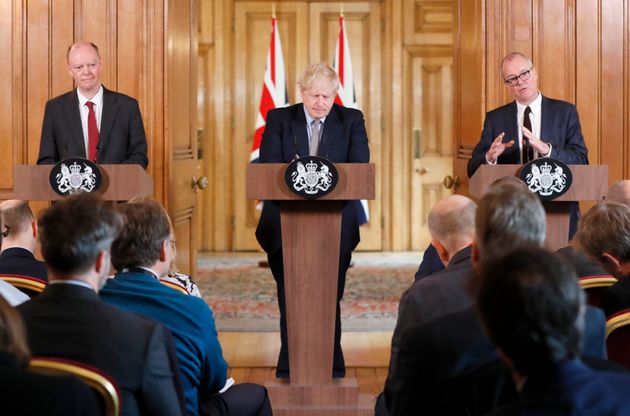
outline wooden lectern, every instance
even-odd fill
[[[547,216],[547,231],[546,246],[554,251],[568,244],[569,219],[571,201],[599,201],[605,196],[608,185],[608,167],[604,165],[568,165],[573,175],[573,183],[566,193],[552,201],[543,202]],[[523,165],[482,165],[470,179],[469,188],[471,195],[479,199],[484,195],[488,187],[496,180],[506,176],[517,176]]]
[[[96,193],[102,196],[105,200],[118,201],[127,201],[136,197],[152,196],[153,192],[153,180],[141,166],[136,164],[104,164],[99,166],[103,175],[103,180],[100,188]],[[53,165],[16,165],[13,172],[14,176],[14,193],[17,200],[46,201],[59,200],[65,197],[56,193],[49,184],[49,175]]]
[[[279,379],[266,383],[275,414],[288,416],[317,415],[351,416],[373,414],[373,405],[369,397],[359,394],[357,382],[354,378],[332,379],[333,345],[340,244],[342,205],[345,200],[375,199],[375,168],[373,164],[335,164],[339,174],[338,184],[333,191],[317,200],[308,200],[290,191],[283,179],[287,164],[249,164],[247,168],[247,199],[275,201],[280,204],[289,353],[290,381]]]

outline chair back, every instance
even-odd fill
[[[630,309],[626,309],[609,316],[606,323],[606,346],[609,360],[619,363],[630,369]]]
[[[617,283],[617,279],[610,275],[596,275],[592,276],[579,277],[579,283],[586,293],[588,305],[589,304],[596,307],[599,307],[601,296],[606,289],[616,283]]]
[[[4,274],[0,275],[0,279],[5,281],[10,284],[19,289],[25,293],[31,298],[42,292],[47,286],[47,282],[44,280],[28,276],[11,274]]]
[[[117,385],[110,376],[102,371],[90,366],[76,361],[59,358],[45,357],[33,357],[30,362],[29,370],[42,374],[53,375],[73,375],[79,378],[96,391],[104,404],[106,416],[120,416],[120,393]]]

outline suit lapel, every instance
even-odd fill
[[[296,112],[292,118],[291,129],[293,136],[292,140],[297,140],[299,155],[301,157],[305,157],[309,156],[309,152],[308,135],[306,124],[306,117],[305,117],[303,105],[300,104],[294,108]]]
[[[540,139],[546,142],[551,142],[550,125],[548,118],[550,119],[550,117],[545,117],[545,115],[549,116],[549,102],[547,98],[542,95],[541,110],[541,122],[540,135],[539,139]]]
[[[68,98],[64,104],[64,112],[67,119],[68,125],[71,131],[71,138],[74,142],[74,146],[68,146],[71,148],[75,147],[82,150],[82,155],[87,155],[82,127],[78,98],[76,89],[68,94]]]
[[[322,142],[319,148],[318,155],[325,157],[335,162],[332,152],[335,141],[342,137],[342,124],[340,119],[337,105],[333,105],[332,109],[326,118],[324,125],[324,129],[322,133]]]
[[[104,149],[105,144],[108,140],[111,132],[118,109],[117,100],[116,95],[112,92],[104,87],[103,88],[103,106],[100,130],[99,135],[99,145],[100,149]]]
[[[516,149],[520,148],[519,147],[518,142],[518,137],[519,137],[518,133],[520,127],[518,123],[517,108],[516,101],[513,101],[507,108],[509,120],[513,120],[509,124],[507,133],[507,140],[514,140]]]

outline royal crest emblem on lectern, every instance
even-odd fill
[[[326,159],[320,157],[313,156],[297,159],[290,163],[285,173],[285,181],[290,190],[308,198],[318,198],[330,192],[336,185],[338,178],[338,174],[334,165]]]
[[[533,161],[524,166],[521,172],[520,177],[527,185],[530,190],[538,195],[545,200],[551,200],[565,193],[571,185],[572,181],[572,175],[568,166],[558,160],[546,158],[542,158]]]
[[[80,192],[93,192],[98,189],[101,182],[101,173],[98,167],[92,162],[86,159],[77,158],[63,160],[53,167],[50,174],[50,182],[55,192],[61,195],[72,194]]]

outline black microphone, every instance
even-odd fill
[[[294,134],[294,139],[293,143],[294,147],[295,155],[293,159],[294,160],[298,159],[300,158],[298,144],[297,140],[297,136],[295,135]]]

